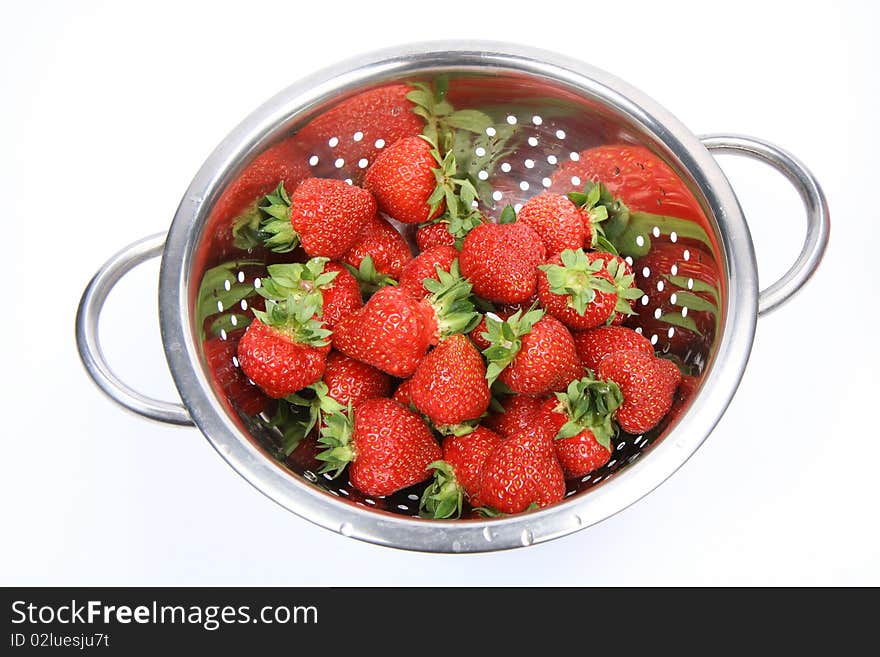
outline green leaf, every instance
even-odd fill
[[[478,110],[468,109],[463,109],[454,112],[446,117],[446,122],[453,128],[466,130],[474,133],[481,134],[485,133],[486,128],[492,126],[493,122],[491,118],[486,114]]]
[[[516,211],[512,205],[507,205],[502,211],[498,221],[499,224],[511,224],[516,222]]]
[[[691,290],[694,292],[711,294],[717,306],[720,302],[720,294],[717,288],[701,280],[683,276],[663,275],[667,281],[683,290]],[[689,281],[691,282],[689,287]]]
[[[210,331],[212,335],[219,336],[223,330],[227,333],[246,328],[251,321],[251,317],[245,315],[234,313],[236,314],[223,314],[211,323]]]
[[[682,290],[674,292],[676,299],[675,305],[682,307],[687,307],[690,311],[709,312],[717,316],[718,314],[718,308],[711,302],[690,292]]]
[[[195,307],[196,324],[201,331],[207,317],[221,312],[225,312],[239,304],[242,300],[257,294],[252,284],[239,282],[237,274],[244,267],[262,266],[263,262],[255,260],[240,260],[221,264],[206,271],[202,278],[197,296]]]
[[[463,489],[458,483],[452,467],[443,460],[432,462],[427,467],[434,470],[434,478],[432,482],[425,490],[420,501],[420,515],[425,518],[440,519],[457,518],[461,516],[463,501]]]
[[[659,321],[678,327],[686,329],[700,336],[703,336],[692,317],[684,317],[680,314],[676,313],[665,313],[659,319]]]

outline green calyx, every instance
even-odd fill
[[[616,435],[616,428],[612,421],[612,415],[623,402],[623,397],[620,389],[615,382],[596,380],[589,376],[572,381],[565,392],[556,393],[556,397],[559,402],[558,411],[564,413],[568,419],[555,436],[557,440],[571,437],[590,429],[599,444],[610,450],[612,436]]]
[[[469,109],[456,111],[446,98],[448,83],[446,76],[438,76],[432,83],[418,82],[411,84],[412,89],[406,96],[413,104],[412,111],[423,119],[426,123],[421,133],[445,152],[452,149],[456,129],[478,134],[485,134],[485,130],[493,124],[492,118],[480,111]]]
[[[641,289],[635,287],[634,282],[635,278],[633,273],[627,273],[627,269],[623,262],[617,259],[613,259],[606,264],[606,269],[613,279],[614,289],[617,295],[617,301],[614,310],[625,315],[634,315],[635,313],[630,305],[629,301],[642,297],[644,293]],[[614,313],[612,313],[609,322],[614,319]]]
[[[540,265],[539,269],[545,272],[551,293],[568,297],[568,303],[579,315],[584,315],[588,306],[595,300],[597,292],[612,293],[617,291],[616,285],[600,274],[605,268],[605,261],[598,257],[591,261],[582,249],[574,250],[568,249],[560,253],[562,264]]]
[[[473,509],[479,516],[486,518],[499,518],[509,515],[492,507],[486,506],[476,507]],[[532,502],[522,513],[538,510],[540,508],[537,502]]]
[[[426,278],[423,282],[425,288],[430,293],[426,300],[434,309],[437,320],[438,332],[440,339],[456,333],[464,333],[473,329],[479,321],[479,316],[471,299],[471,285],[460,273],[458,259],[454,259],[448,272],[437,266],[436,271],[438,279]]]
[[[389,285],[396,286],[398,282],[390,276],[377,271],[371,255],[367,255],[361,260],[358,269],[346,263],[343,264],[355,278],[358,282],[362,295],[368,298],[381,288]]]
[[[339,272],[335,271],[325,272],[324,268],[329,259],[324,257],[315,257],[304,263],[297,263],[269,265],[267,269],[269,276],[261,280],[261,287],[257,290],[259,294],[268,300],[283,301],[293,298],[299,303],[310,303],[317,308],[317,315],[322,313],[323,298],[320,291],[331,287]]]
[[[594,231],[596,242],[592,245],[613,253],[635,257],[645,256],[651,249],[651,235],[655,229],[661,234],[669,235],[674,232],[677,236],[698,240],[713,249],[711,241],[703,228],[693,221],[679,218],[638,211],[631,211],[621,199],[614,197],[603,183],[587,182],[583,192],[575,192],[568,195],[572,202],[590,212],[591,220],[595,216],[598,223],[593,224],[600,230]]]
[[[311,396],[305,396],[301,393],[296,393],[286,397],[285,401],[294,406],[303,409],[307,414],[307,418],[302,422],[306,435],[325,417],[330,414],[345,411],[345,407],[330,396],[328,386],[321,380],[309,386],[305,390],[315,394]]]
[[[218,313],[224,313],[243,300],[257,294],[253,285],[239,280],[237,274],[243,267],[261,266],[261,262],[257,260],[239,260],[225,263],[207,270],[203,275],[197,296],[195,307],[196,324],[201,330],[207,318]],[[217,322],[233,315],[223,315],[212,325],[212,332],[219,333],[220,328],[226,328]],[[235,327],[242,328],[247,325],[247,317],[242,324],[239,320],[242,315],[236,315]]]
[[[353,427],[351,405],[345,410],[328,413],[324,418],[324,423],[321,428],[318,442],[326,448],[315,456],[325,464],[320,468],[320,473],[330,473],[333,478],[338,477],[349,463],[354,460],[355,454],[352,442]]]
[[[279,183],[275,190],[263,198],[258,205],[258,209],[261,214],[261,221],[256,237],[265,247],[276,253],[286,253],[294,250],[299,244],[299,236],[293,228],[290,217],[291,201],[282,181]]]
[[[534,325],[544,316],[544,310],[533,308],[524,313],[521,309],[504,321],[492,313],[485,314],[487,330],[481,336],[492,344],[482,352],[487,361],[487,368],[486,377],[491,387],[503,370],[511,363],[519,352],[522,345],[521,338],[529,333]]]
[[[454,152],[450,150],[443,155],[435,143],[423,135],[424,139],[432,146],[432,154],[437,164],[433,171],[437,185],[427,200],[430,209],[429,216],[434,215],[445,201],[444,217],[451,224],[455,221],[455,230],[460,233],[466,226],[470,226],[469,230],[480,221],[480,216],[475,207],[478,197],[477,191],[472,181],[466,177],[458,177],[458,169]]]
[[[316,347],[322,347],[327,345],[332,332],[324,327],[323,322],[316,317],[320,312],[320,307],[312,300],[307,299],[303,300],[291,295],[282,301],[266,300],[266,311],[253,310],[254,315],[263,323],[277,330],[298,344]]]
[[[477,427],[479,425],[480,419],[462,421],[461,423],[449,425],[433,425],[437,432],[445,436],[463,436],[472,433]]]
[[[434,479],[424,492],[421,499],[419,512],[421,517],[436,519],[459,518],[462,512],[464,492],[456,478],[453,469],[447,462],[440,460],[429,464],[428,468],[434,468]]]
[[[269,420],[265,420],[258,416],[255,419],[258,424],[264,427],[277,436],[278,443],[275,449],[276,457],[282,460],[290,455],[312,429],[307,427],[307,419],[302,409],[293,406],[280,399],[275,412]]]
[[[263,244],[259,236],[259,231],[263,215],[259,208],[259,202],[254,202],[237,217],[233,220],[232,227],[233,243],[235,247],[244,250],[250,250]]]

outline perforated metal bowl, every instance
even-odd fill
[[[379,52],[334,66],[287,88],[248,117],[211,154],[188,188],[168,233],[138,241],[109,259],[84,292],[77,319],[77,337],[80,355],[94,381],[113,399],[141,416],[176,425],[196,424],[230,465],[268,497],[302,517],[344,535],[387,546],[426,551],[455,552],[491,551],[543,542],[592,525],[630,505],[669,477],[703,442],[724,412],[743,374],[752,344],[757,316],[778,307],[800,289],[818,265],[828,239],[829,215],[821,189],[809,171],[788,153],[766,142],[739,136],[695,137],[668,112],[622,81],[582,63],[546,52],[498,43],[423,43]],[[644,145],[665,160],[691,189],[700,206],[713,247],[706,260],[720,279],[716,330],[682,350],[673,338],[677,326],[659,332],[650,317],[640,315],[631,323],[651,338],[659,352],[673,352],[695,375],[670,417],[647,435],[618,437],[610,463],[589,476],[569,482],[567,499],[553,507],[510,517],[436,522],[417,518],[418,489],[407,490],[386,499],[369,499],[353,490],[346,481],[317,476],[305,463],[277,459],[273,431],[228,400],[206,364],[194,309],[204,272],[231,257],[221,236],[230,226],[217,225],[213,211],[225,188],[265,149],[283,139],[297,141],[301,128],[346,99],[370,89],[395,82],[433,79],[448,75],[450,93],[491,115],[497,123],[484,135],[490,141],[502,132],[508,136],[504,156],[475,174],[494,187],[484,211],[494,217],[505,204],[518,204],[548,187],[560,163],[576,159],[581,150],[598,144],[624,142]],[[146,259],[162,255],[158,303],[166,355],[183,404],[158,401],[135,392],[113,374],[100,351],[97,328],[101,307],[111,288],[127,271]],[[798,260],[780,280],[760,292],[751,237],[736,196],[709,151],[741,154],[762,160],[782,172],[799,191],[807,210],[808,235]],[[386,144],[382,135],[360,131],[295,145],[296,164],[305,174],[354,180]],[[338,156],[346,140],[364,141],[366,148],[356,162]],[[230,267],[229,284],[252,280],[259,262],[246,272]],[[248,312],[221,304],[217,312]],[[266,258],[258,251],[247,258]]]

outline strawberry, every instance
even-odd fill
[[[675,391],[681,379],[681,375],[676,366],[669,361],[649,355],[641,351],[627,350],[613,353],[604,358],[596,369],[596,375],[601,379],[612,381],[618,385],[623,395],[623,401],[616,414],[617,421],[623,430],[632,434],[641,434],[656,426],[670,409]]]
[[[475,294],[494,302],[511,304],[525,301],[535,292],[537,284],[537,266],[546,259],[546,250],[538,234],[527,224],[511,223],[479,225],[469,232],[463,242],[460,257],[461,272],[471,281]],[[514,212],[510,209],[507,218]]]
[[[567,197],[561,194],[543,193],[529,199],[522,207],[518,214],[518,221],[530,226],[540,236],[548,255],[554,255],[566,250],[580,250],[585,244],[585,228],[581,213]]]
[[[565,389],[572,380],[580,378],[583,374],[583,367],[576,352],[573,338],[564,325],[541,310],[533,310],[524,314],[517,312],[502,323],[487,315],[488,330],[484,336],[492,345],[483,352],[488,362],[487,376],[491,384],[497,378],[514,392],[528,394],[541,394]]]
[[[230,183],[226,186],[212,210],[207,222],[208,230],[215,233],[215,242],[212,249],[225,259],[235,249],[247,250],[257,246],[261,243],[256,236],[263,216],[258,207],[259,203],[278,186],[279,180],[289,189],[295,189],[300,182],[308,176],[307,158],[294,139],[286,139],[270,147],[258,156]]]
[[[491,398],[486,378],[486,367],[479,352],[465,335],[455,334],[445,339],[422,359],[411,378],[409,393],[416,408],[426,415],[436,425],[457,425],[465,421],[479,418],[487,409]]]
[[[376,201],[368,191],[338,180],[319,178],[307,178],[297,187],[290,197],[283,183],[261,203],[260,210],[268,216],[261,228],[264,244],[271,250],[282,253],[292,251],[299,243],[309,256],[323,256],[333,259],[341,258],[354,244],[363,225],[376,215]]]
[[[315,316],[317,308],[314,303],[280,303],[269,300],[266,305],[266,312],[254,310],[255,319],[248,327],[238,346],[237,355],[242,371],[270,397],[277,398],[285,397],[319,380],[324,373],[326,356],[330,349],[329,340],[330,333]]]
[[[418,247],[420,251],[426,251],[435,247],[442,246],[455,246],[455,237],[448,229],[449,223],[444,221],[438,221],[433,223],[424,224],[417,229],[415,238]]]
[[[636,280],[647,296],[647,303],[638,307],[639,317],[632,322],[641,327],[646,335],[659,335],[672,350],[683,353],[690,348],[700,348],[711,343],[717,331],[717,322],[720,318],[721,281],[716,262],[706,251],[697,246],[686,246],[680,243],[656,243],[649,254],[635,261]]]
[[[471,432],[460,436],[455,435],[445,438],[442,446],[443,460],[430,464],[434,469],[434,481],[425,491],[421,499],[420,510],[423,517],[438,519],[460,517],[464,499],[468,498],[472,505],[478,506],[480,503],[476,496],[483,464],[488,456],[502,441],[502,437],[490,430],[483,427],[477,427]]]
[[[546,311],[573,329],[589,329],[611,321],[615,312],[633,314],[629,300],[642,296],[641,291],[633,287],[633,276],[626,274],[625,268],[608,254],[612,260],[608,263],[602,253],[585,253],[582,249],[565,251],[551,258],[539,267],[538,290],[539,297]]]
[[[348,164],[350,170],[361,172],[360,161],[372,162],[386,144],[392,144],[403,138],[416,136],[422,132],[424,121],[412,111],[417,106],[406,97],[414,89],[408,84],[392,84],[360,93],[323,112],[299,131],[295,138],[300,147],[318,158],[318,165],[329,171],[330,164],[341,158]]]
[[[649,340],[642,335],[631,329],[620,326],[604,326],[573,334],[577,352],[584,366],[594,371],[605,357],[615,352],[629,350],[637,350],[649,355],[654,355],[654,350]]]
[[[563,471],[555,456],[553,438],[545,427],[534,427],[515,434],[498,444],[485,460],[481,470],[479,484],[476,495],[480,502],[502,513],[519,513],[534,505],[544,507],[561,501],[565,494],[565,484]]]
[[[346,413],[338,412],[329,415],[319,440],[327,448],[317,456],[325,464],[321,470],[337,476],[349,465],[349,477],[353,486],[366,495],[382,497],[430,478],[429,464],[442,459],[442,451],[423,419],[394,400],[383,398],[374,398],[362,402],[353,412],[353,423]]]
[[[406,240],[389,222],[378,216],[373,216],[362,228],[353,246],[343,257],[343,261],[357,271],[357,279],[366,285],[376,287],[389,284],[400,277],[406,264],[412,260],[412,254]]]
[[[228,334],[224,340],[219,337],[212,337],[204,341],[202,347],[205,360],[212,378],[227,400],[231,403],[234,408],[247,415],[256,415],[266,410],[269,404],[269,400],[257,387],[250,383],[236,363],[236,354],[238,344],[245,331],[243,329]]]
[[[457,266],[454,262],[450,272],[438,271],[439,282],[429,279],[426,284],[431,294],[424,299],[418,300],[405,291],[395,287],[382,287],[363,308],[351,313],[338,322],[334,329],[334,346],[344,354],[367,363],[396,377],[405,378],[411,376],[430,345],[451,334],[468,330],[477,318],[470,300],[471,287],[460,275]]]
[[[388,375],[366,364],[334,351],[328,355],[323,381],[327,388],[327,395],[338,403],[342,408],[350,405],[356,410],[359,404],[369,399],[388,396],[391,388],[391,380]]]
[[[594,251],[590,257],[601,259],[606,263],[606,272],[613,272],[616,291],[619,299],[624,298],[629,306],[629,310],[625,309],[622,303],[613,313],[609,323],[613,325],[622,325],[627,318],[635,315],[634,307],[638,298],[644,295],[643,291],[637,287],[633,270],[627,261],[618,255],[605,251]]]
[[[318,313],[327,329],[331,329],[341,317],[363,305],[358,282],[346,268],[334,262],[329,262],[327,258],[315,257],[304,263],[276,264],[267,266],[269,277],[261,279],[261,285],[257,290],[262,297],[279,302],[293,299],[292,303],[298,304],[309,302],[318,307]]]
[[[611,417],[624,400],[620,388],[612,382],[598,381],[588,376],[578,380],[572,381],[565,392],[556,393],[555,397],[546,401],[539,412],[540,420],[552,432],[557,457],[566,475],[570,477],[581,477],[599,468],[609,461],[612,449],[611,438],[615,433]]]
[[[564,163],[553,176],[551,190],[558,192],[572,190],[584,180],[584,191],[571,191],[567,196],[593,221],[603,221],[596,243],[603,248],[610,243],[622,255],[638,257],[648,253],[655,238],[661,241],[683,239],[691,243],[701,242],[714,251],[715,245],[711,230],[699,204],[678,176],[660,159],[643,147],[613,145],[582,151],[576,160]]]
[[[438,177],[434,174],[442,162],[431,143],[421,137],[408,137],[395,142],[378,156],[367,171],[364,182],[366,189],[373,193],[382,212],[403,223],[421,223],[438,216],[446,205],[443,197],[435,203],[432,198],[438,186]]]
[[[423,284],[425,279],[438,280],[436,271],[438,267],[448,272],[452,264],[459,257],[459,252],[452,246],[440,246],[422,252],[410,261],[404,269],[399,280],[399,287],[409,292],[416,298],[422,298],[430,294]]]
[[[411,385],[411,379],[407,379],[400,383],[391,398],[407,407],[414,406],[410,393]]]
[[[482,424],[504,436],[508,436],[532,427],[538,422],[538,413],[546,399],[545,397],[519,394],[507,396],[501,403],[503,410],[491,413]]]

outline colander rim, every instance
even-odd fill
[[[250,114],[212,152],[193,179],[176,212],[168,234],[160,272],[159,299],[160,322],[167,361],[180,396],[197,426],[229,465],[263,494],[298,516],[339,533],[368,542],[396,548],[432,552],[486,552],[546,542],[600,522],[626,508],[657,487],[683,465],[708,437],[728,406],[743,375],[753,343],[758,307],[757,269],[750,233],[736,196],[718,164],[696,136],[658,103],[618,78],[578,60],[531,47],[491,41],[440,41],[416,43],[382,49],[329,67],[290,85]],[[230,417],[216,396],[199,363],[199,351],[191,326],[190,272],[199,229],[204,223],[213,200],[240,162],[265,145],[280,129],[308,108],[343,91],[390,78],[431,70],[485,67],[548,78],[601,101],[640,125],[691,174],[717,220],[728,290],[723,327],[714,360],[691,407],[646,458],[640,458],[589,492],[532,513],[488,520],[428,521],[372,510],[343,501],[301,479],[264,454]]]

